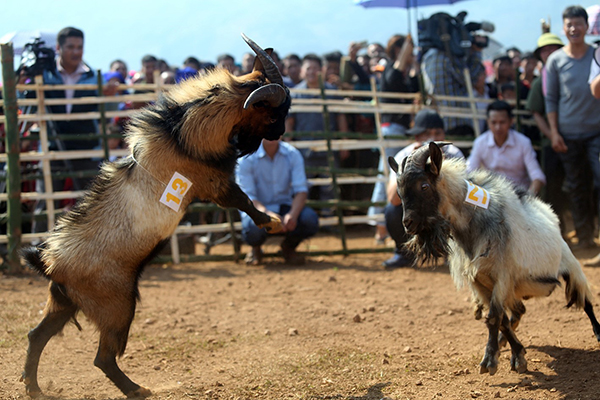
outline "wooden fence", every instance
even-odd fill
[[[110,150],[106,144],[108,137],[105,122],[115,117],[130,117],[136,110],[106,111],[105,105],[126,102],[154,102],[161,92],[169,88],[158,84],[144,84],[134,85],[136,91],[142,91],[146,93],[66,99],[45,99],[45,90],[90,89],[102,94],[102,81],[95,85],[44,85],[40,76],[31,85],[15,85],[7,68],[3,68],[4,102],[0,101],[0,106],[4,106],[6,114],[6,152],[0,154],[0,164],[7,166],[8,191],[0,193],[0,203],[9,203],[8,212],[2,215],[2,220],[8,222],[7,234],[0,234],[0,244],[9,243],[9,260],[16,264],[16,248],[23,242],[36,242],[44,239],[48,233],[20,233],[21,216],[13,215],[20,212],[15,202],[46,200],[46,211],[41,216],[25,215],[25,219],[47,218],[48,229],[54,226],[56,215],[64,210],[55,210],[53,200],[80,198],[84,191],[53,191],[50,161],[97,158],[106,159],[112,156],[120,157],[130,155],[127,149]],[[351,132],[296,132],[293,136],[308,135],[314,139],[290,142],[297,148],[328,152],[329,158],[333,161],[333,152],[341,150],[354,150],[375,149],[383,154],[386,147],[403,147],[412,141],[407,137],[383,137],[381,129],[381,115],[389,113],[405,113],[414,114],[424,105],[419,94],[396,94],[378,92],[373,79],[369,91],[311,90],[290,89],[292,93],[310,94],[316,98],[293,100],[291,113],[321,112],[326,120],[331,113],[373,115],[375,130],[370,134],[359,134]],[[171,239],[171,257],[159,257],[158,261],[162,262],[172,260],[175,264],[183,261],[237,259],[241,257],[239,244],[235,238],[242,225],[234,219],[234,212],[226,212],[227,222],[199,225],[179,225]],[[388,170],[378,175],[376,169],[346,171],[334,168],[330,163],[329,178],[309,179],[309,185],[333,185],[336,196],[335,200],[327,202],[311,202],[314,207],[332,207],[336,209],[337,216],[320,219],[320,226],[339,226],[341,250],[310,254],[346,254],[363,252],[392,251],[388,248],[347,249],[345,233],[345,225],[383,222],[383,215],[344,215],[342,211],[350,207],[367,209],[371,201],[347,201],[339,197],[339,185],[373,184],[381,180],[388,181]],[[101,134],[92,137],[103,140],[103,148],[98,150],[74,151],[53,151],[49,149],[49,141],[53,139],[49,126],[53,121],[84,120],[100,120]],[[180,254],[178,237],[182,235],[215,233],[226,232],[232,236],[233,254],[217,256]],[[473,120],[478,134],[479,121],[485,118],[484,114],[475,107],[476,102],[490,102],[471,96],[464,98],[438,96],[431,99],[435,105],[442,100],[466,102],[472,106],[464,108],[437,106],[437,111],[444,117],[459,117]],[[20,175],[23,163],[40,163],[42,173],[27,175],[25,179],[41,178],[45,184],[45,192],[20,192]],[[20,152],[19,140],[24,140],[15,128],[15,123],[38,124],[39,136],[31,137],[39,142],[39,151]],[[55,114],[47,112],[47,106],[66,104],[97,104],[100,111],[74,114]],[[15,116],[16,110],[12,104],[11,84],[20,92],[27,90],[36,94],[34,98],[15,99],[18,109],[35,108],[35,112],[29,112]],[[187,211],[194,212],[216,209],[213,205],[193,203]],[[459,147],[470,148],[472,139],[467,138],[452,141]],[[411,104],[381,103],[383,98],[408,100]],[[132,91],[133,86],[121,85],[118,89]],[[7,63],[3,45],[3,67]],[[76,176],[82,171],[72,171],[71,176]],[[70,176],[68,172],[60,177]]]

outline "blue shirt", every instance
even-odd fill
[[[292,112],[288,115],[295,118],[295,122],[294,131],[305,132],[322,132],[325,130],[323,112],[310,112],[294,113],[292,108]],[[292,92],[291,95],[292,99],[313,99],[317,98],[320,99],[320,96],[302,93]],[[337,131],[337,122],[335,113],[330,113],[330,131]],[[307,82],[303,80],[293,88],[300,89],[308,89]],[[332,90],[337,89],[332,85],[326,82],[324,85],[326,90]],[[307,137],[300,137],[295,140],[314,140],[313,138]],[[329,100],[334,97],[328,96]]]
[[[279,212],[279,206],[283,204],[291,205],[295,194],[302,192],[308,192],[307,182],[302,155],[296,148],[286,142],[280,141],[278,150],[272,160],[267,154],[262,143],[257,152],[244,157],[239,161],[236,172],[236,182],[252,201],[256,200],[260,202],[270,211]]]

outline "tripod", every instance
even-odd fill
[[[38,169],[48,168],[48,171],[70,172],[93,169],[97,169],[97,162],[87,159],[78,159],[76,160],[63,160],[51,161],[43,160],[38,163]],[[32,222],[32,233],[39,233],[44,232],[48,229],[48,225],[46,221],[37,221],[35,216],[40,214],[45,210],[53,215],[48,219],[53,223],[54,217],[54,210],[60,208],[59,200],[49,205],[44,198],[35,201],[33,209],[34,219]],[[64,142],[58,136],[59,129],[54,121],[46,121],[45,125],[47,131],[48,145],[39,150],[53,150],[64,151],[68,149]],[[43,179],[36,179],[35,190],[39,193],[46,193],[46,189],[52,187],[52,192],[64,190],[65,179],[53,179],[48,172]],[[73,190],[79,191],[84,190],[89,180],[84,178],[76,177],[72,177]],[[27,106],[24,110],[24,114],[31,114],[35,111],[33,106]],[[21,127],[20,134],[22,137],[30,126],[25,124]],[[46,105],[43,112],[47,114],[52,114],[51,110]]]

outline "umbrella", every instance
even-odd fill
[[[456,3],[465,0],[354,0],[355,4],[361,6],[365,8],[378,7],[385,7],[404,8],[408,10],[408,25],[409,35],[411,30],[410,25],[410,8],[417,8],[422,6],[441,5],[447,5]]]
[[[588,18],[589,28],[587,33],[591,35],[600,35],[600,5],[592,5],[586,9],[587,15],[588,13]]]
[[[433,5],[442,5],[453,4],[463,0],[355,0],[355,3],[366,8],[375,7],[387,7],[406,8],[426,6]]]
[[[21,31],[9,32],[0,38],[0,43],[7,43],[12,42],[15,55],[21,55],[25,45],[34,41],[34,39],[38,38],[45,42],[44,46],[54,49],[56,46],[56,33],[37,30],[32,30],[30,31]]]

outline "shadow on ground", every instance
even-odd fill
[[[556,374],[547,374],[536,371],[529,371],[524,374],[520,386],[531,391],[532,393],[550,391],[562,394],[561,399],[599,399],[599,393],[598,381],[600,374],[598,367],[600,360],[600,350],[587,350],[549,346],[530,346],[530,348],[546,354],[554,359],[546,365]],[[509,390],[511,385],[503,384],[498,386]]]

